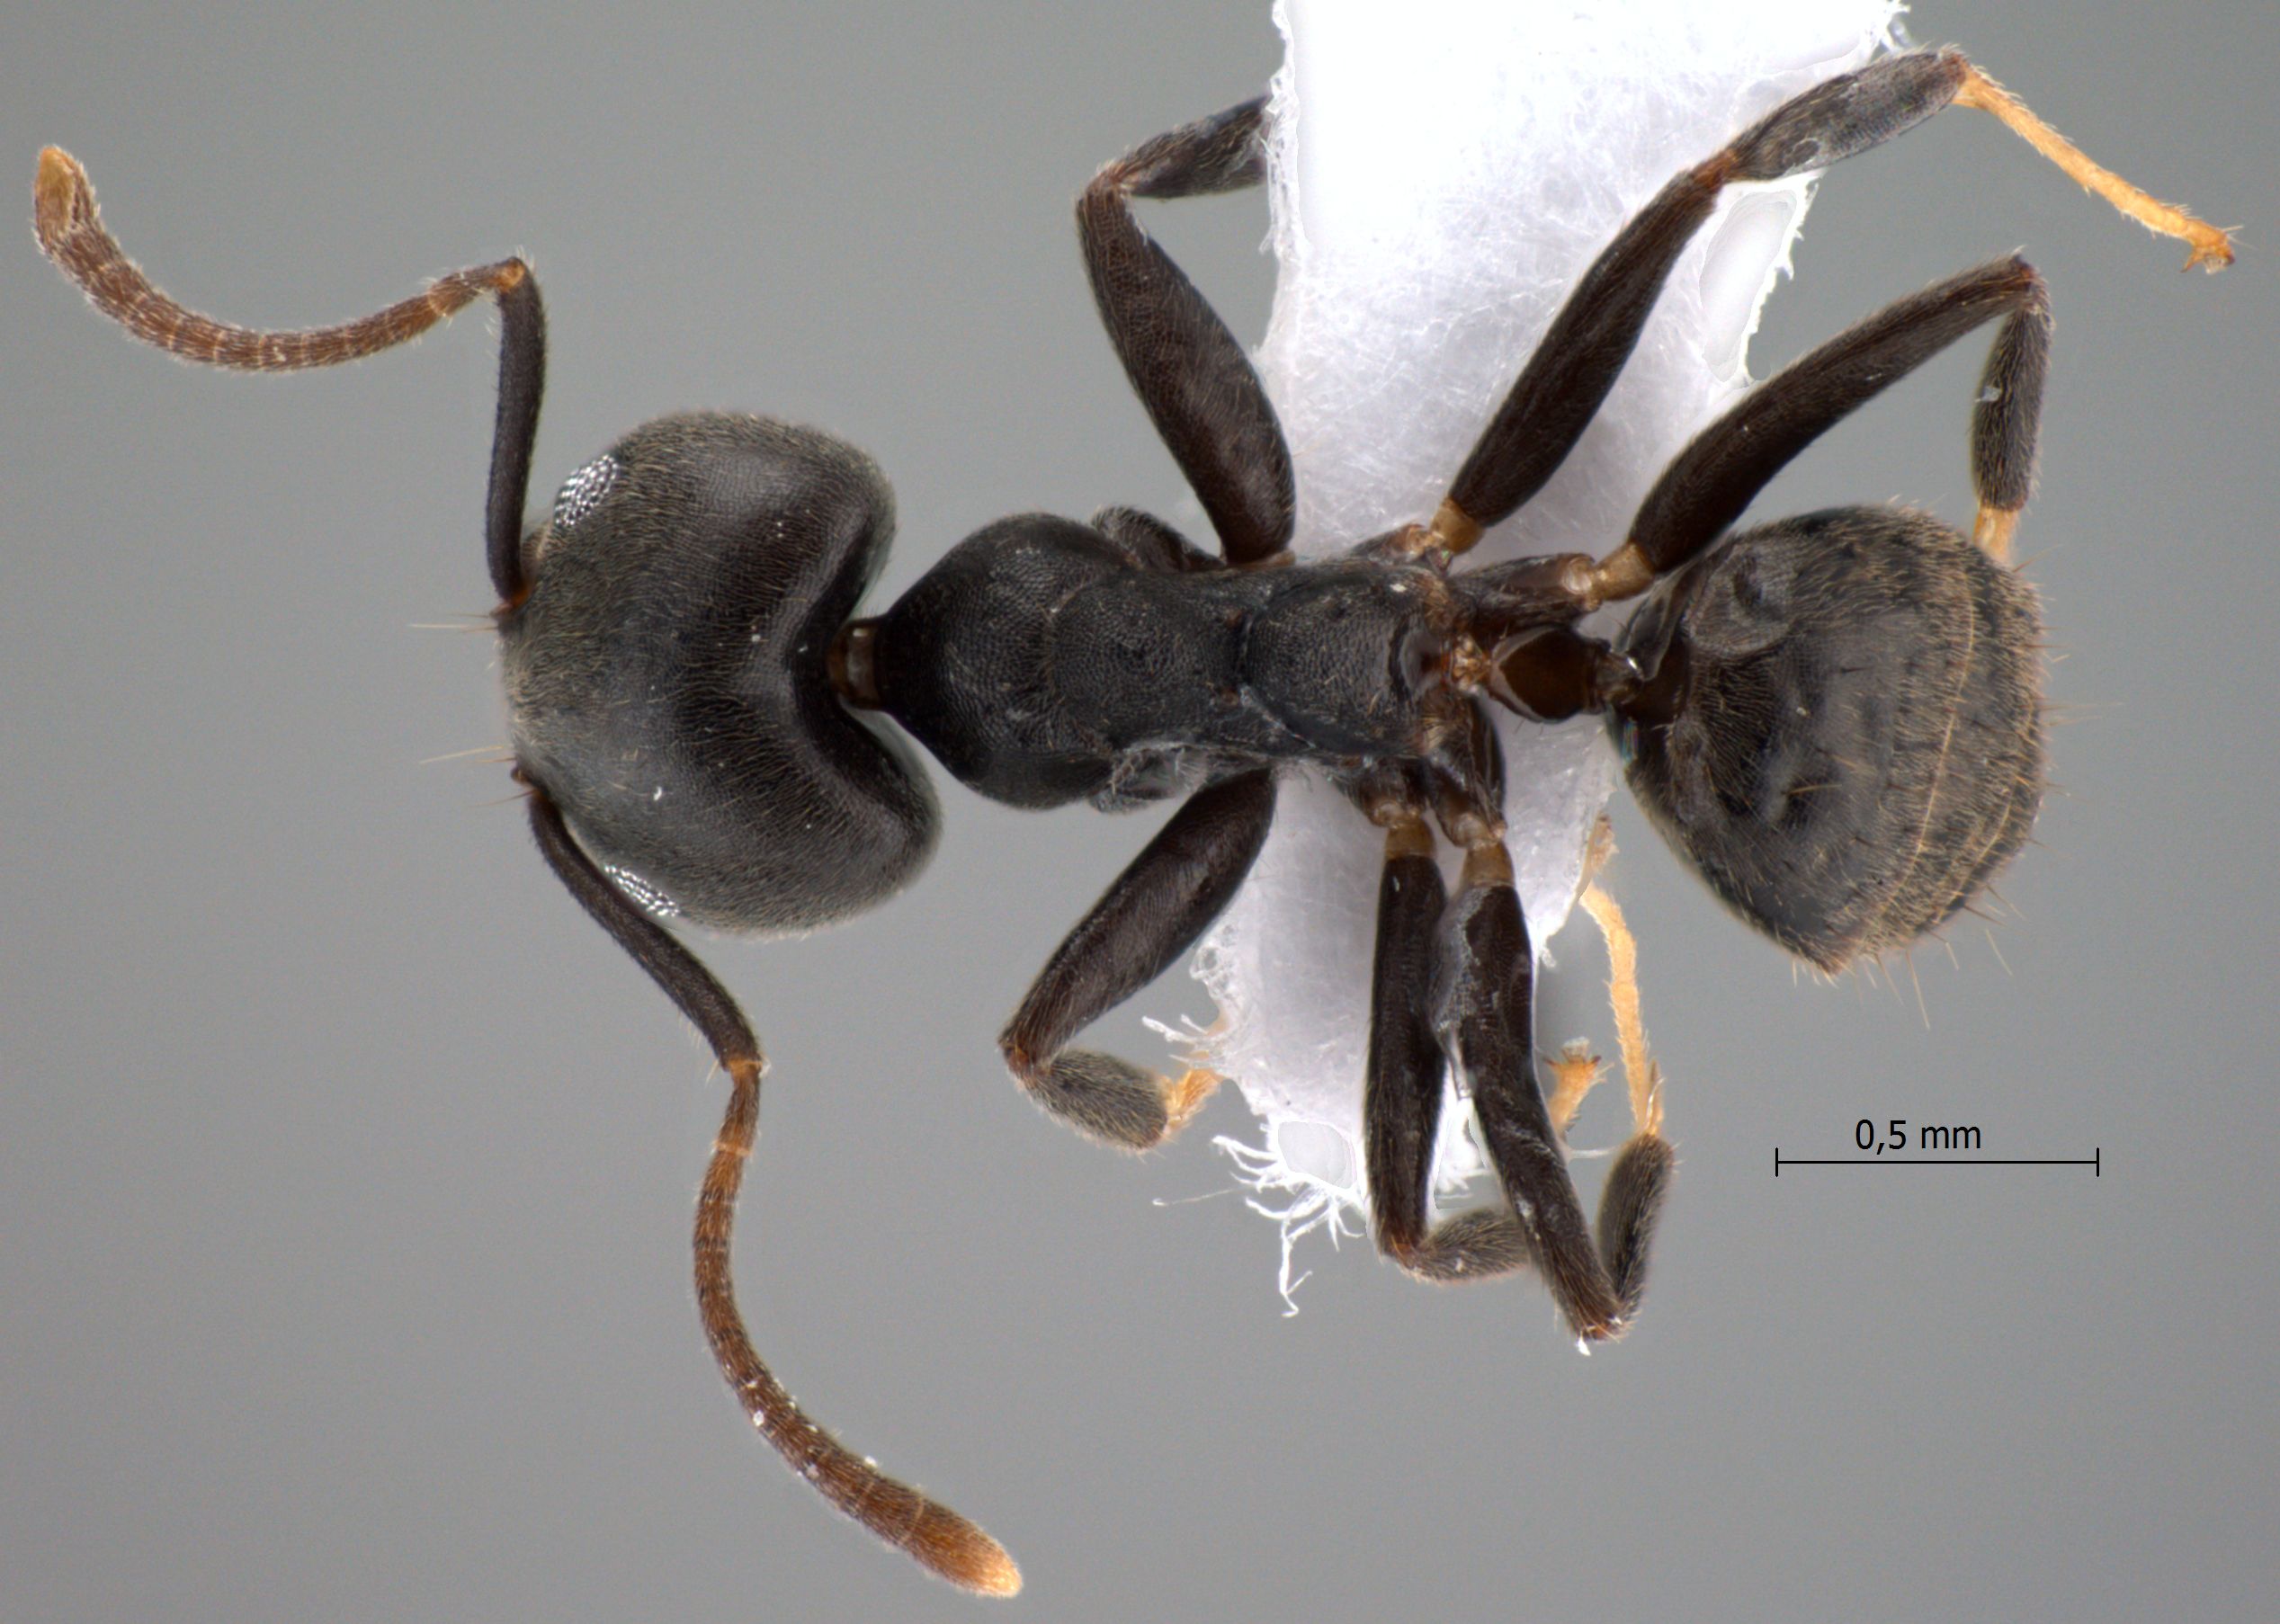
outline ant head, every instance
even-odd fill
[[[636,430],[568,478],[549,519],[523,542],[529,596],[500,617],[514,749],[522,769],[553,798],[592,854],[630,893],[654,907],[720,928],[783,932],[824,925],[881,901],[912,879],[934,850],[939,811],[923,772],[899,741],[873,729],[839,701],[826,674],[829,645],[883,562],[893,528],[892,495],[875,465],[859,451],[819,432],[753,416],[709,414],[663,418]]]
[[[2044,784],[2039,611],[2028,586],[1933,518],[1886,509],[1845,509],[1805,516],[1733,535],[1658,585],[1627,625],[1619,644],[1644,677],[1610,712],[1631,787],[1663,833],[1738,914],[1793,952],[1827,970],[1909,942],[1967,905],[2025,842]]]

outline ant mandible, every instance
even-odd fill
[[[1017,807],[1185,801],[1052,955],[1000,1040],[1007,1066],[1038,1104],[1097,1140],[1140,1150],[1176,1133],[1217,1079],[1197,1071],[1174,1080],[1068,1042],[1186,952],[1241,885],[1268,832],[1280,769],[1320,771],[1385,834],[1364,1102],[1368,1184],[1380,1247],[1415,1274],[1447,1281],[1536,1269],[1579,1337],[1616,1337],[1637,1309],[1673,1156],[1650,1120],[1623,1149],[1587,1222],[1535,1075],[1531,949],[1504,837],[1502,766],[1484,700],[1535,721],[1603,715],[1651,820],[1741,918],[1824,970],[1909,943],[1972,900],[2025,841],[2044,787],[2039,611],[2007,557],[2030,486],[2050,328],[2044,283],[2022,260],[2003,258],[1902,299],[1780,372],[1694,440],[1664,472],[1616,549],[1452,571],[1456,558],[1544,486],[1606,398],[1676,260],[1727,186],[1815,171],[1894,137],[1952,103],[1990,110],[2081,182],[2217,269],[2231,258],[2226,236],[2095,166],[1954,50],[1899,54],[1802,94],[1661,189],[1587,269],[1431,515],[1327,560],[1293,561],[1294,476],[1277,419],[1240,345],[1133,216],[1131,200],[1228,192],[1265,175],[1263,100],[1151,139],[1099,174],[1077,205],[1084,258],[1113,346],[1220,540],[1215,556],[1135,510],[1005,518],[962,541],[882,615],[854,616],[891,538],[892,498],[871,460],[829,435],[769,418],[702,413],[649,423],[570,476],[544,522],[523,527],[546,348],[538,284],[519,259],[460,271],[371,317],[326,328],[269,334],[216,324],[158,293],[103,228],[84,169],[58,148],[42,152],[34,194],[40,245],[105,314],[176,356],[258,371],[333,365],[399,344],[486,293],[502,310],[500,385],[485,522],[516,762],[538,846],[559,879],[702,1031],[732,1084],[695,1219],[696,1294],[715,1357],[759,1431],[831,1503],[954,1584],[1003,1595],[1021,1583],[1009,1555],[973,1523],[883,1473],[807,1418],[755,1352],[733,1299],[729,1243],[764,1062],[737,1003],[656,915],[735,931],[800,931],[851,915],[908,885],[933,852],[939,810],[922,770],[865,712],[890,717],[974,790]],[[1979,518],[1972,539],[1918,512],[1854,506],[1730,531],[1761,486],[1823,432],[1954,340],[1999,319],[1970,437]],[[1507,1200],[1431,1225],[1432,1151],[1448,1067],[1463,1075]],[[1602,604],[1644,599],[1613,642],[1578,629]],[[1453,897],[1435,856],[1444,838],[1462,854]]]

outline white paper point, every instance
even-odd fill
[[[1273,86],[1270,193],[1280,279],[1258,363],[1298,472],[1298,550],[1318,556],[1428,515],[1576,278],[1625,219],[1679,169],[1701,161],[1780,101],[1866,59],[1889,36],[1891,0],[1754,0],[1746,7],[1666,0],[1536,5],[1505,0],[1277,0],[1287,58]],[[1213,1067],[1236,1081],[1265,1129],[1257,1145],[1220,1141],[1284,1231],[1283,1289],[1291,1288],[1289,1245],[1304,1232],[1366,1218],[1360,1098],[1381,839],[1342,798],[1307,777],[1283,782],[1274,832],[1245,889],[1197,950],[1194,971],[1217,999],[1221,1021],[1203,1041]],[[1542,495],[1477,549],[1472,562],[1542,552],[1611,550],[1662,466],[1746,384],[1745,345],[1806,211],[1810,180],[1734,188],[1677,264],[1636,352],[1592,428]],[[1506,723],[1511,841],[1531,933],[1541,950],[1565,921],[1578,882],[1585,840],[1617,776],[1601,727],[1588,719],[1555,727]],[[1437,1164],[1445,1192],[1482,1170],[1467,1109],[1444,1111]]]

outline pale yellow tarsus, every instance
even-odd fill
[[[1663,1116],[1662,1078],[1649,1049],[1641,1011],[1636,943],[1618,906],[1595,878],[1614,852],[1611,825],[1603,816],[1594,833],[1584,869],[1585,883],[1578,899],[1598,927],[1606,944],[1610,967],[1609,991],[1635,1132],[1659,1136]]]
[[[2186,241],[2191,251],[2186,268],[2202,265],[2213,273],[2229,265],[2234,258],[2229,234],[2176,206],[2161,201],[2093,161],[2001,85],[1974,67],[1968,67],[1954,103],[1989,112],[2081,185],[2150,229]]]
[[[1554,1128],[1564,1136],[1578,1112],[1584,1099],[1604,1075],[1600,1057],[1590,1053],[1587,1042],[1575,1039],[1547,1062],[1555,1084],[1546,1108]]]
[[[1164,1138],[1167,1140],[1182,1129],[1221,1084],[1223,1078],[1217,1073],[1203,1068],[1188,1068],[1178,1078],[1164,1082],[1164,1094],[1167,1120]]]

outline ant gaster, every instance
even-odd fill
[[[1485,703],[1539,720],[1604,715],[1652,821],[1743,919],[1824,970],[1912,941],[1973,898],[2027,837],[2044,784],[2038,609],[2006,557],[2030,484],[2050,326],[2044,283],[2018,258],[1998,260],[1899,301],[1763,384],[1676,457],[1613,551],[1452,569],[1471,545],[1541,490],[1606,398],[1676,259],[1728,186],[1817,170],[1891,138],[1953,102],[1993,111],[2080,180],[2216,269],[2231,258],[2225,236],[2092,165],[1954,50],[1897,55],[1799,95],[1659,192],[1587,270],[1430,517],[1327,559],[1293,562],[1294,476],[1275,415],[1241,347],[1131,214],[1131,200],[1231,192],[1265,173],[1262,101],[1152,139],[1101,172],[1077,205],[1084,258],[1110,339],[1220,540],[1212,555],[1140,512],[1006,518],[962,541],[882,615],[854,618],[893,530],[889,487],[865,455],[825,433],[763,417],[701,413],[649,423],[576,472],[535,529],[523,516],[546,354],[539,288],[519,259],[455,272],[376,316],[326,329],[269,334],[215,324],[157,293],[102,227],[84,170],[59,149],[43,152],[34,194],[40,245],[106,314],[177,356],[261,371],[332,364],[390,348],[487,292],[502,310],[502,362],[486,528],[517,765],[540,850],[569,891],[701,1030],[732,1084],[695,1221],[697,1298],[715,1356],[760,1432],[829,1501],[947,1579],[988,1593],[1019,1588],[1012,1558],[973,1523],[889,1477],[807,1418],[754,1352],[734,1304],[729,1255],[732,1212],[756,1125],[762,1052],[732,997],[654,915],[733,931],[798,931],[844,918],[900,890],[932,852],[939,812],[922,770],[873,714],[892,719],[974,790],[1018,807],[1185,801],[1054,953],[1000,1040],[1007,1066],[1037,1103],[1096,1139],[1142,1149],[1176,1132],[1216,1078],[1169,1078],[1068,1042],[1185,953],[1239,888],[1268,831],[1281,769],[1324,772],[1385,835],[1365,1093],[1367,1180],[1380,1246],[1411,1272],[1445,1281],[1535,1268],[1579,1337],[1614,1338],[1635,1312],[1674,1156],[1650,1122],[1623,1148],[1589,1224],[1538,1085],[1532,1044],[1532,950],[1503,836],[1501,766]],[[1998,321],[1971,432],[1976,538],[1911,511],[1854,506],[1730,531],[1757,490],[1820,433],[1948,344]],[[1431,1226],[1432,1151],[1447,1067],[1464,1076],[1505,1200]],[[1612,643],[1578,629],[1604,603],[1643,600]],[[1462,854],[1453,897],[1435,853],[1443,837]]]

